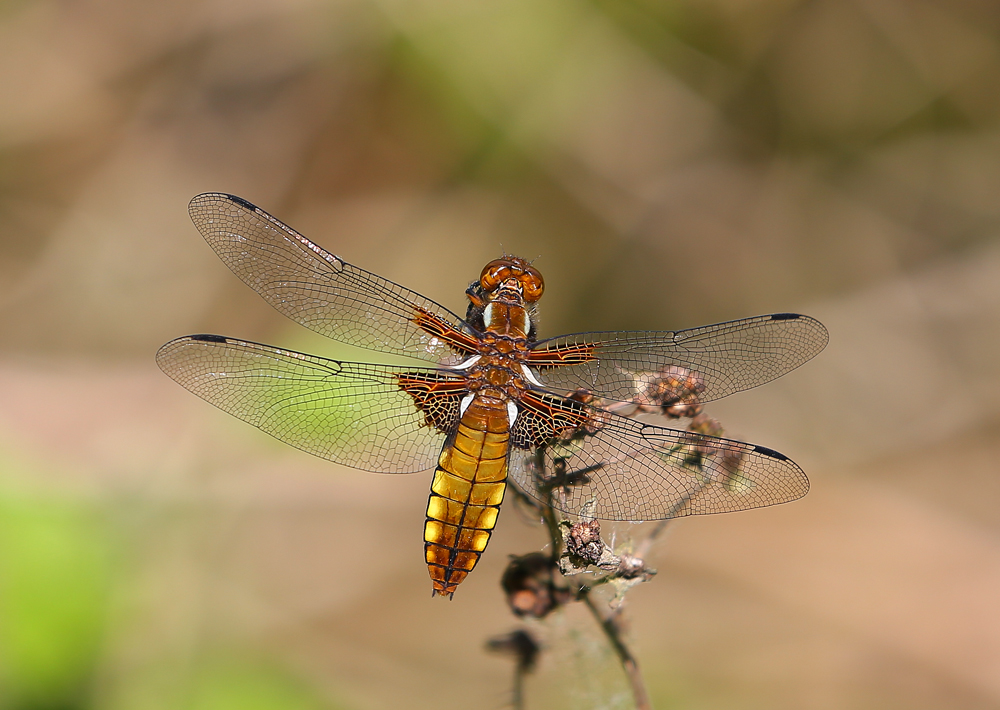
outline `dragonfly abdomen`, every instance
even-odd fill
[[[463,414],[454,436],[443,447],[435,472],[428,504],[425,526],[425,555],[435,594],[451,595],[474,567],[488,544],[506,488],[509,429],[508,411],[504,402],[476,396]]]

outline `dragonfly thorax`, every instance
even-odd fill
[[[517,338],[526,338],[531,326],[530,318],[521,300],[510,297],[510,292],[505,292],[506,299],[502,300],[493,300],[485,308],[483,314],[484,325],[487,332]]]
[[[519,364],[516,359],[506,355],[498,354],[483,355],[468,371],[467,382],[469,391],[480,395],[498,400],[508,401],[515,400],[527,389]]]

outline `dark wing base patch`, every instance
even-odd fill
[[[446,434],[452,433],[460,420],[460,406],[462,398],[469,392],[465,382],[446,375],[425,371],[423,372],[403,372],[398,375],[400,388],[412,397],[416,406],[423,414],[426,425]]]
[[[519,400],[519,413],[511,432],[511,442],[514,447],[520,449],[528,449],[556,442],[567,442],[595,432],[600,426],[603,417],[610,416],[601,411],[585,405],[573,399],[557,397],[536,391],[528,391]]]

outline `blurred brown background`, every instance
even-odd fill
[[[280,317],[224,268],[187,220],[186,202],[199,191],[228,191],[255,202],[338,255],[461,311],[465,285],[501,250],[535,259],[547,280],[541,332],[684,327],[773,311],[809,312],[830,327],[832,344],[819,358],[775,384],[708,406],[734,435],[779,449],[799,462],[814,481],[807,499],[778,508],[677,522],[654,553],[658,577],[630,594],[631,636],[658,708],[1000,708],[1000,90],[1000,6],[991,0],[514,0],[489,3],[403,0],[183,0],[176,2],[0,0],[0,709],[9,710],[501,708],[510,700],[510,662],[481,650],[486,637],[514,627],[497,583],[508,554],[539,549],[543,532],[509,506],[483,563],[450,603],[431,598],[419,541],[428,479],[354,473],[286,448],[184,392],[155,368],[152,355],[162,342],[190,332],[214,332],[320,352],[333,350]],[[537,628],[549,648],[527,686],[528,707],[627,708],[631,702],[615,662],[583,613],[574,610]]]

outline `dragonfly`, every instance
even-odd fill
[[[365,471],[399,474],[433,471],[423,533],[425,558],[435,595],[452,597],[482,556],[493,533],[508,486],[567,515],[635,522],[743,510],[791,501],[806,494],[810,483],[800,467],[784,455],[765,447],[645,421],[641,413],[690,414],[691,408],[769,382],[810,360],[825,347],[829,334],[819,321],[800,314],[771,314],[685,330],[592,332],[537,339],[537,306],[545,288],[541,272],[526,260],[508,254],[489,262],[467,289],[464,319],[432,300],[334,256],[245,199],[219,192],[196,196],[188,207],[193,223],[224,263],[273,307],[296,322],[334,340],[413,361],[412,366],[345,362],[220,335],[194,334],[168,342],[155,354],[159,367],[182,386],[217,407],[292,446],[331,461]]]

